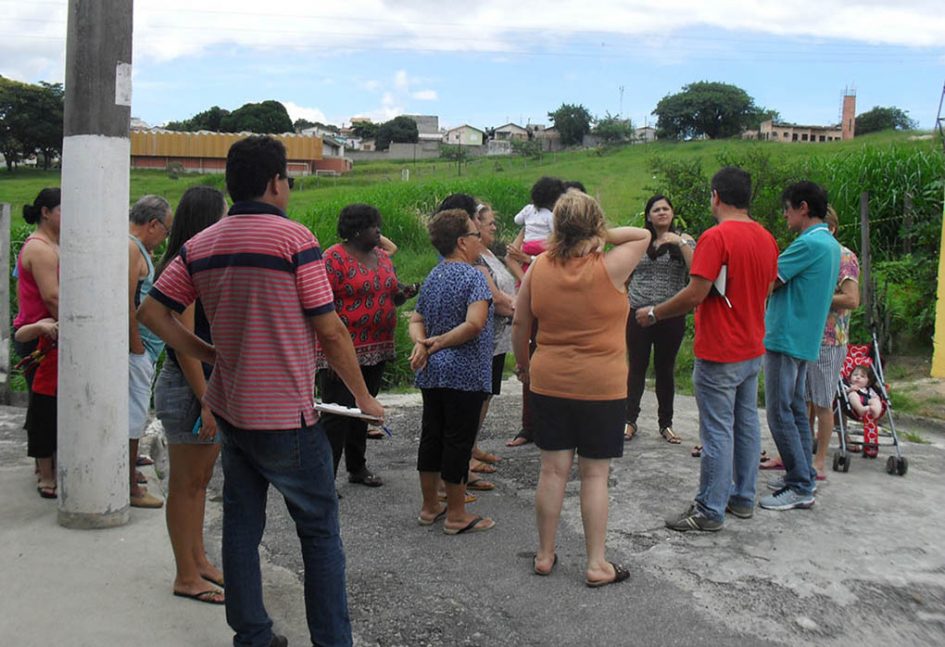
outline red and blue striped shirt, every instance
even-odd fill
[[[279,209],[265,203],[243,202],[234,204],[225,218],[190,239],[156,282],[149,295],[179,313],[199,297],[208,317],[217,358],[204,401],[215,413],[239,429],[284,430],[313,425],[318,418],[313,406],[316,338],[309,317],[334,311],[333,294],[326,273],[318,241],[306,227],[287,218]]]

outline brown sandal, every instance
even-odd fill
[[[663,438],[667,442],[671,444],[680,444],[681,440],[673,431],[671,427],[661,427],[659,431],[660,434]]]

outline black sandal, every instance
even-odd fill
[[[383,485],[383,480],[378,476],[366,468],[355,474],[350,474],[348,478],[349,483],[359,483],[369,487],[379,487]]]
[[[625,442],[631,441],[635,436],[638,430],[636,423],[631,422],[627,422],[625,428],[624,434],[624,438]]]

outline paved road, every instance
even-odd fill
[[[358,643],[365,645],[800,645],[945,645],[945,564],[940,535],[945,525],[941,475],[945,466],[945,438],[927,434],[934,444],[906,446],[911,469],[905,478],[887,476],[882,461],[856,460],[849,474],[831,474],[812,510],[780,513],[759,510],[752,520],[732,520],[717,534],[678,534],[664,529],[661,518],[684,507],[695,491],[699,462],[688,455],[698,428],[693,398],[679,397],[676,429],[688,440],[677,447],[661,441],[652,415],[641,418],[641,434],[612,469],[609,557],[630,567],[633,577],[625,584],[594,591],[583,586],[583,545],[576,479],[569,484],[559,540],[560,564],[551,578],[538,578],[529,570],[535,545],[533,500],[538,470],[538,451],[532,446],[508,450],[503,443],[516,429],[520,400],[509,382],[486,425],[482,446],[505,457],[496,476],[497,490],[483,495],[471,508],[498,521],[495,531],[449,538],[438,529],[418,527],[419,492],[414,464],[419,431],[420,405],[415,397],[390,397],[394,438],[369,444],[369,465],[385,477],[385,486],[374,490],[338,479],[344,540],[347,552],[351,614]],[[274,495],[264,544],[275,578],[273,613],[297,644],[304,643],[305,631],[298,590],[286,585],[302,569],[292,525],[280,500]],[[648,393],[644,406],[647,414],[656,408]],[[766,447],[774,449],[765,430]]]

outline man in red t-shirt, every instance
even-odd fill
[[[749,216],[751,177],[746,171],[727,166],[713,176],[711,202],[713,215],[718,223],[700,235],[691,266],[689,284],[672,298],[651,308],[637,309],[636,318],[641,327],[651,325],[660,319],[682,315],[696,307],[693,384],[700,415],[700,436],[702,444],[700,484],[695,500],[685,512],[665,520],[667,527],[680,531],[694,530],[713,531],[721,529],[726,511],[743,519],[753,516],[756,481],[761,440],[757,406],[757,378],[763,356],[765,301],[777,276],[778,245],[772,235]]]

